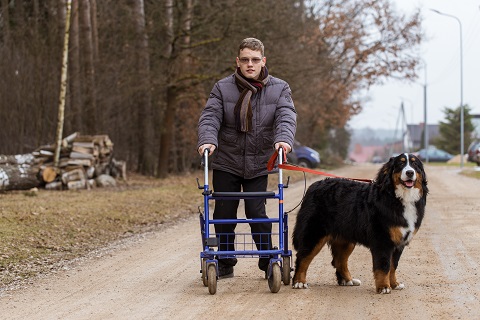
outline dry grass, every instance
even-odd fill
[[[160,225],[181,218],[198,214],[198,206],[203,205],[203,196],[197,186],[196,178],[203,184],[203,170],[194,173],[178,176],[173,176],[162,180],[134,175],[130,175],[128,183],[121,183],[116,188],[73,191],[54,191],[40,190],[36,192],[9,192],[0,194],[0,289],[15,282],[20,282],[33,276],[49,271],[61,263],[85,255],[94,250],[126,237],[158,229]],[[302,172],[289,172],[284,174],[284,184],[287,180],[287,176],[291,176],[290,183],[303,179]],[[276,174],[269,179],[269,190],[276,190],[278,182]]]
[[[123,183],[117,188],[74,191],[52,191],[40,190],[36,193],[28,192],[12,192],[0,194],[0,286],[22,279],[46,270],[58,261],[78,257],[96,248],[130,235],[154,229],[165,222],[184,216],[193,214],[202,200],[201,195],[197,189],[194,175],[190,174],[161,180],[134,176],[127,184]]]
[[[477,168],[472,169],[467,168],[463,170],[462,170],[461,174],[466,176],[478,179],[480,179],[480,170],[475,169]]]

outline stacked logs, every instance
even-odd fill
[[[38,148],[30,154],[17,156],[0,156],[0,190],[22,190],[44,185],[46,189],[52,190],[75,189],[88,189],[97,185],[107,178],[107,184],[113,184],[108,179],[120,178],[126,180],[126,162],[113,159],[113,144],[107,135],[82,135],[75,133],[63,139],[60,151],[60,156],[58,166],[54,165],[55,144],[45,145]],[[2,185],[2,168],[1,162],[5,157],[5,161],[10,157],[8,165],[19,169],[7,173],[3,170],[3,176],[7,177],[8,181]],[[11,160],[16,158],[24,159],[21,165],[17,164],[13,165]],[[14,176],[12,172],[27,172],[28,167],[28,174]],[[12,180],[24,182],[12,184]],[[28,177],[29,184],[22,180]]]

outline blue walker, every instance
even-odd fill
[[[201,267],[201,275],[204,286],[208,287],[210,294],[215,294],[217,290],[218,270],[218,258],[270,257],[267,275],[269,288],[272,293],[276,293],[280,290],[281,282],[289,286],[291,279],[291,260],[292,252],[288,248],[288,214],[284,212],[283,189],[288,187],[288,179],[285,187],[283,183],[282,168],[278,173],[278,192],[271,191],[261,192],[213,192],[209,189],[208,172],[208,156],[209,152],[207,148],[203,153],[204,173],[204,183],[203,187],[197,182],[199,189],[203,189],[204,203],[203,213],[199,213],[203,251],[200,253]],[[240,219],[210,219],[209,208],[209,201],[222,200],[238,200],[240,199],[278,199],[278,217],[274,218]],[[235,233],[236,239],[234,244],[235,250],[231,251],[221,251],[217,249],[219,244],[219,236],[209,230],[211,226],[217,224],[245,224],[249,223],[272,223],[272,242],[278,242],[278,246],[272,245],[270,250],[254,250],[255,244],[251,233]],[[283,163],[283,148],[278,149],[278,165]]]

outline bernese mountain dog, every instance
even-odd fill
[[[293,245],[296,251],[295,271],[293,279],[293,288],[308,288],[306,277],[307,270],[313,259],[327,243],[330,248],[333,259],[331,263],[336,270],[338,285],[349,286],[361,285],[360,280],[352,278],[348,268],[348,258],[358,243],[370,249],[373,261],[373,273],[377,293],[390,293],[392,289],[403,289],[404,285],[396,280],[396,270],[404,248],[408,245],[419,228],[423,220],[428,192],[427,179],[422,162],[415,155],[404,153],[392,158],[380,168],[375,180],[370,183],[343,178],[329,178],[315,182],[308,188],[297,216],[293,234]]]

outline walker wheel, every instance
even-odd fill
[[[213,295],[216,293],[217,287],[217,272],[215,263],[209,263],[207,266],[207,279],[209,292],[212,296]]]
[[[204,258],[203,257],[201,264],[202,281],[204,286],[207,287],[208,285],[207,269],[206,260],[208,259]]]
[[[282,280],[285,286],[290,284],[291,277],[291,274],[290,257],[288,256],[284,257],[283,257],[282,276]]]
[[[280,290],[282,277],[281,270],[281,269],[278,263],[273,263],[271,266],[271,273],[268,279],[268,283],[270,290],[272,293],[276,293]]]

